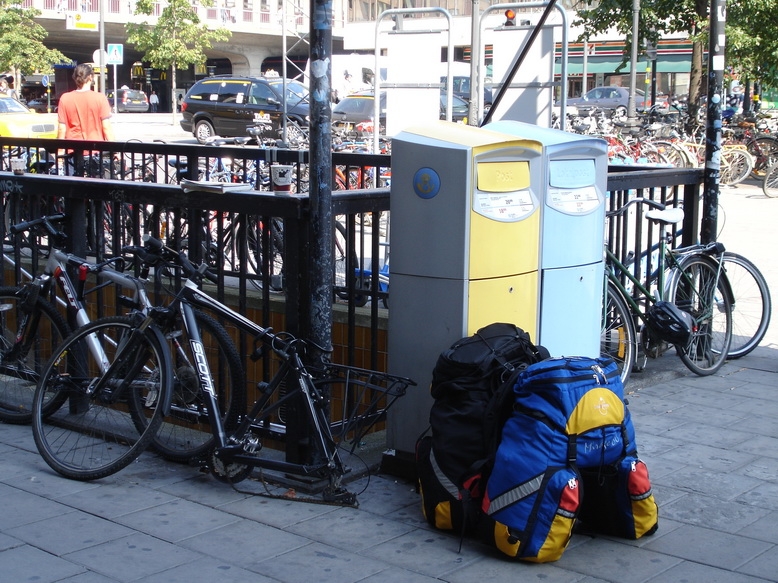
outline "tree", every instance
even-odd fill
[[[42,43],[48,34],[45,29],[33,20],[42,13],[37,9],[21,7],[23,0],[0,0],[0,70],[12,72],[15,77],[16,87],[20,87],[20,74],[30,74],[36,72],[50,73],[54,64],[71,61],[58,50],[48,48]]]
[[[198,64],[206,62],[205,51],[211,48],[213,42],[227,41],[231,36],[231,32],[224,28],[212,30],[202,24],[190,0],[168,0],[159,17],[156,24],[152,25],[145,21],[141,23],[130,23],[126,25],[128,43],[134,45],[144,53],[143,60],[148,61],[152,67],[159,69],[171,68],[171,107],[175,124],[176,100],[176,71],[178,67]],[[153,0],[137,0],[135,7],[135,14],[151,16],[157,3]],[[213,0],[200,0],[198,4],[208,8],[214,4]]]
[[[703,70],[702,59],[707,23],[709,0],[641,0],[638,39],[638,43],[648,40],[657,46],[658,41],[664,34],[686,32],[693,44],[693,48],[688,101],[690,119],[696,119],[702,90]],[[626,42],[625,56],[621,66],[626,65],[627,57],[631,52],[633,37],[633,0],[581,0],[580,4],[573,7],[578,10],[577,17],[572,24],[576,26],[584,25],[585,32],[579,40],[588,39],[592,36],[614,29],[625,36]]]

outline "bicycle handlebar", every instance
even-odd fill
[[[650,206],[659,210],[665,210],[666,206],[665,204],[649,199],[643,197],[639,197],[630,200],[625,204],[621,207],[615,210],[606,213],[606,217],[617,216],[624,213],[629,206],[633,204],[646,204]]]
[[[64,220],[66,214],[58,213],[57,214],[45,216],[27,221],[23,221],[10,226],[9,231],[13,236],[19,233],[29,231],[39,226],[43,225],[43,226],[48,234],[53,237],[64,237],[65,235],[62,231],[58,231],[51,222],[58,222]]]

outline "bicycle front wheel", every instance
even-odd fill
[[[636,360],[636,330],[629,307],[614,284],[608,281],[603,307],[601,333],[601,355],[609,357],[615,361],[619,369],[622,383],[626,385]]]
[[[81,328],[66,339],[45,368],[35,392],[33,403],[33,436],[39,452],[50,467],[62,475],[75,480],[91,480],[105,477],[122,469],[138,457],[150,443],[162,421],[164,408],[156,405],[166,402],[171,385],[169,353],[162,337],[154,329],[138,330],[130,318],[111,317],[97,320]],[[61,395],[66,395],[67,403],[49,415],[44,414],[44,403]],[[138,414],[148,418],[141,432],[132,418]]]
[[[15,287],[0,287],[0,324],[2,328],[0,339],[0,420],[15,424],[26,424],[31,422],[34,391],[42,371],[53,352],[70,333],[64,319],[52,304],[39,297],[28,307],[29,300],[24,289]],[[56,400],[46,405],[46,409],[55,408],[61,405],[61,400]]]
[[[718,270],[718,263],[705,255],[691,255],[682,260],[680,266],[672,271],[669,287],[669,300],[679,308],[691,314],[694,321],[691,337],[686,346],[677,346],[680,358],[691,371],[701,376],[710,375],[719,370],[726,360],[732,337],[732,310],[730,293],[726,283],[726,275]]]
[[[726,251],[723,256],[724,268],[733,293],[732,320],[732,340],[728,356],[732,359],[742,357],[754,350],[764,337],[770,322],[772,306],[770,292],[763,275],[753,263],[741,255]]]

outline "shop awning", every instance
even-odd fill
[[[691,54],[675,54],[665,55],[659,54],[656,63],[658,73],[688,73],[691,69]],[[608,74],[615,73],[617,68],[622,62],[621,58],[605,57],[589,57],[587,63],[587,74],[595,74],[599,73]],[[583,71],[583,57],[570,57],[567,70],[568,75],[581,75]],[[646,72],[647,64],[646,60],[639,60],[637,67],[637,72],[642,73]],[[630,71],[630,65],[628,61],[618,73],[627,75]],[[558,61],[555,66],[555,74],[561,74],[561,65]]]

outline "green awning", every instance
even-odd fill
[[[656,63],[658,73],[688,73],[691,69],[691,54],[677,54],[665,55],[659,54]],[[589,57],[587,63],[587,74],[595,74],[599,73],[608,74],[616,73],[616,69],[622,62],[620,58],[596,57]],[[581,75],[583,71],[583,57],[570,57],[567,70],[568,75]],[[644,60],[639,60],[637,68],[638,73],[645,73],[648,63]],[[627,75],[630,71],[630,63],[628,62],[618,73]],[[561,74],[561,65],[558,61],[555,66],[555,74]]]

